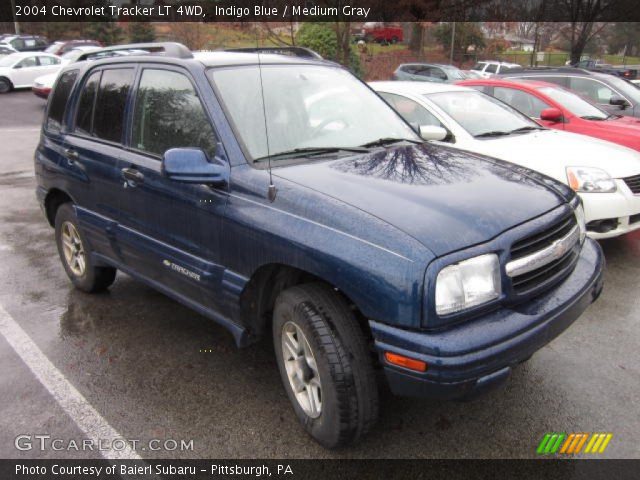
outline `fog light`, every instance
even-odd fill
[[[422,361],[403,356],[398,354],[389,352],[385,352],[385,358],[388,363],[412,370],[420,372],[425,372],[427,369],[427,363]]]

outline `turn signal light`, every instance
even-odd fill
[[[412,370],[420,372],[425,372],[427,369],[427,363],[422,361],[403,356],[398,354],[389,352],[385,352],[385,359],[391,364],[403,367]]]

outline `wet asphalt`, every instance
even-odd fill
[[[14,92],[0,97],[0,303],[46,356],[95,409],[124,438],[144,441],[151,439],[193,440],[193,451],[138,451],[143,458],[535,458],[535,449],[545,432],[612,432],[614,437],[602,458],[640,458],[640,233],[602,243],[608,264],[605,289],[600,299],[566,332],[517,369],[505,387],[469,403],[439,402],[395,397],[383,390],[380,421],[360,445],[331,453],[314,443],[299,427],[280,382],[271,345],[267,341],[244,350],[237,350],[230,334],[217,325],[121,273],[107,294],[89,295],[73,290],[59,262],[52,230],[45,221],[35,200],[32,155],[37,143],[44,102],[28,92]],[[97,458],[97,452],[39,450],[19,451],[13,446],[16,435],[49,433],[52,437],[81,442],[84,435],[0,334],[0,458]]]

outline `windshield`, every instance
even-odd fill
[[[538,124],[509,106],[492,97],[476,91],[460,91],[456,92],[446,92],[436,93],[425,95],[435,104],[473,136],[480,136],[493,132],[511,133],[515,130],[536,129],[541,128]]]
[[[460,70],[456,68],[444,68],[448,76],[452,79],[467,79],[467,76]]]
[[[544,87],[539,90],[545,94],[575,115],[582,118],[598,119],[605,120],[610,115],[574,93],[562,89],[551,87]]]
[[[612,75],[608,75],[607,82],[613,87],[619,90],[620,93],[622,94],[634,103],[640,103],[640,91],[627,81],[620,78]]]
[[[267,65],[262,67],[262,76],[265,104],[263,108],[260,84],[260,73],[257,66],[252,66],[211,70],[210,74],[231,119],[250,157],[254,160],[298,149],[321,148],[353,148],[382,139],[398,138],[413,141],[421,141],[414,132],[386,103],[351,74],[341,68],[310,65]],[[264,114],[266,112],[266,130],[268,134],[268,149]]]
[[[11,66],[22,57],[18,55],[12,54],[10,54],[0,59],[0,67],[7,67]]]

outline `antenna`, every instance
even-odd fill
[[[266,105],[264,91],[262,72],[261,55],[259,51],[257,52],[258,58],[259,74],[260,82],[260,86],[263,109],[263,114],[265,131],[266,137],[267,155],[269,178],[268,195],[267,195],[270,202],[274,202],[277,194],[277,189],[273,183],[272,172],[270,149],[269,138],[268,125],[266,113]]]

